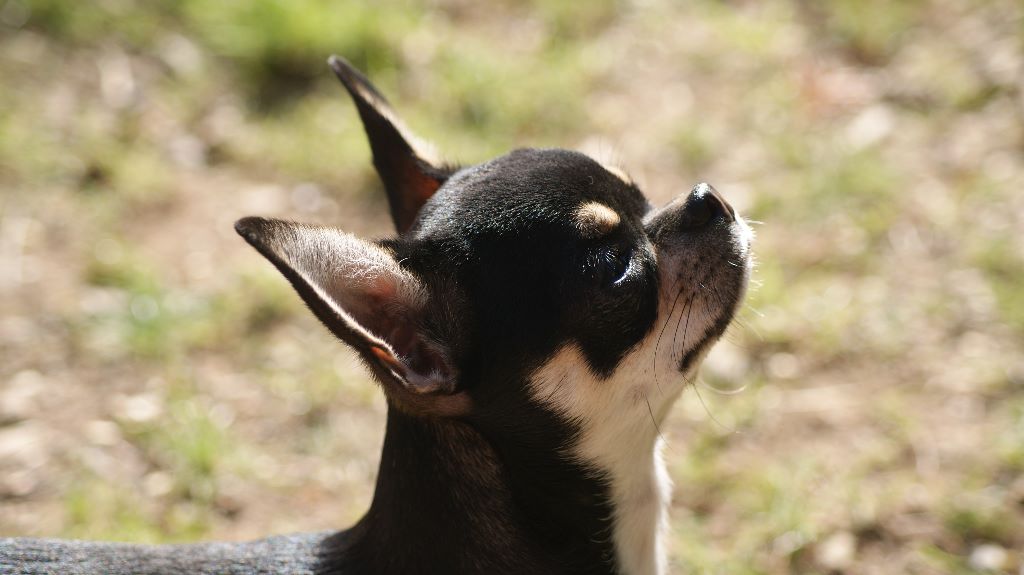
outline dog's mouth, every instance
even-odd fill
[[[654,216],[648,224],[649,233],[659,252],[663,285],[661,298],[667,312],[661,319],[658,348],[672,350],[672,357],[678,370],[684,373],[691,371],[710,348],[724,333],[734,318],[745,295],[752,264],[750,250],[753,234],[748,225],[713,187],[699,183],[688,196],[675,202]]]

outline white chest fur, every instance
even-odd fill
[[[613,539],[622,573],[630,575],[659,575],[667,572],[667,560],[663,540],[667,525],[667,512],[671,495],[671,484],[662,459],[658,427],[684,386],[683,377],[668,365],[658,365],[658,380],[655,384],[653,355],[638,350],[628,356],[609,379],[600,379],[591,373],[577,348],[569,345],[532,376],[531,385],[535,397],[581,427],[581,438],[568,456],[602,470],[609,477],[613,510]]]

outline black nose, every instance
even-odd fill
[[[723,218],[729,222],[735,221],[735,211],[711,185],[706,183],[698,183],[692,190],[687,198],[683,207],[679,223],[680,227],[685,230],[695,230],[708,225],[718,218]]]

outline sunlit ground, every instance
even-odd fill
[[[157,541],[252,538],[273,533],[346,527],[360,516],[370,498],[383,429],[383,400],[351,354],[320,328],[279,276],[230,229],[235,218],[258,214],[337,224],[362,235],[387,236],[386,210],[356,113],[323,62],[334,51],[366,70],[415,129],[458,161],[475,162],[518,146],[563,146],[604,155],[622,165],[659,204],[706,179],[757,224],[758,266],[749,304],[664,428],[675,489],[671,542],[673,573],[1019,573],[1024,561],[1024,6],[1014,0],[678,2],[432,2],[429,7],[394,1],[367,3],[291,0],[202,2],[0,0],[0,533]]]

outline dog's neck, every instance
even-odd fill
[[[356,526],[339,536],[329,564],[341,566],[344,573],[460,573],[479,572],[512,573],[519,562],[536,556],[517,523],[511,496],[494,456],[480,436],[466,424],[454,421],[422,419],[406,415],[391,406],[389,410],[385,438],[374,497],[369,510]]]
[[[611,506],[622,494],[613,495],[607,481],[588,476],[589,471],[554,457],[547,461],[537,455],[546,452],[528,438],[514,445],[493,445],[471,424],[447,420],[426,420],[407,416],[392,407],[389,411],[386,435],[374,499],[366,516],[353,528],[338,535],[327,547],[326,562],[354,573],[404,572],[489,573],[604,573],[629,572],[638,564],[636,554],[651,555],[638,563],[657,566],[658,545],[639,544],[641,548],[626,551],[631,565],[623,564],[617,536],[613,536],[612,518],[633,523],[632,528],[654,532],[662,511],[645,505],[627,517]],[[637,468],[638,493],[651,485],[651,472]],[[648,461],[655,462],[653,440]]]

